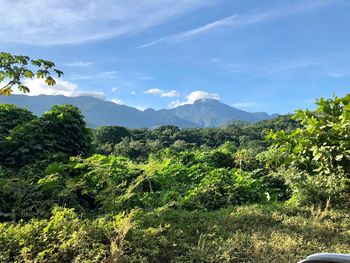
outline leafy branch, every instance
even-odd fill
[[[52,75],[56,75],[59,79],[64,73],[60,70],[56,69],[55,65],[53,62],[41,59],[37,59],[35,60],[31,59],[27,56],[19,55],[13,55],[9,53],[4,52],[0,52],[0,95],[8,96],[13,92],[13,88],[16,87],[22,92],[27,93],[30,91],[28,87],[22,83],[22,79],[31,79],[35,77],[40,79],[44,79],[47,85],[52,86],[56,84],[56,82]],[[36,70],[32,69],[36,67]]]

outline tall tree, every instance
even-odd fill
[[[0,138],[8,135],[10,130],[16,127],[16,126],[32,120],[36,118],[34,114],[26,109],[20,108],[14,105],[10,104],[8,104],[4,105],[0,104]]]
[[[11,130],[5,140],[0,141],[0,164],[7,166],[21,167],[26,164],[34,162],[37,160],[47,159],[52,155],[63,154],[67,156],[86,155],[89,153],[91,145],[91,133],[87,127],[82,115],[77,107],[70,105],[55,105],[50,111],[46,112],[43,116],[24,123],[17,126]]]

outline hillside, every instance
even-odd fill
[[[149,128],[164,125],[173,125],[181,128],[194,127],[216,127],[221,126],[233,121],[238,120],[248,122],[254,122],[266,119],[270,119],[274,116],[263,112],[256,113],[252,113],[237,109],[223,103],[217,100],[199,100],[192,104],[187,104],[171,109],[163,109],[159,110],[149,109],[142,111],[130,106],[122,105],[88,96],[73,97],[41,95],[37,96],[13,95],[9,97],[0,96],[0,103],[7,104],[14,104],[20,107],[26,108],[35,114],[40,115],[44,112],[48,111],[53,105],[62,104],[71,104],[77,106],[82,112],[85,117],[86,121],[90,127],[96,127],[108,125],[114,125],[123,126],[131,128]]]
[[[254,122],[266,119],[273,117],[266,113],[252,113],[237,109],[214,99],[207,99],[205,100],[198,100],[191,104],[182,105],[172,109],[165,110],[182,119],[191,120],[201,127],[216,127],[221,126],[230,122],[237,120],[249,122]]]
[[[71,105],[57,105],[38,118],[26,109],[0,103],[0,262],[238,262],[285,263],[296,262],[315,252],[350,252],[349,212],[350,142],[347,137],[350,132],[349,95],[343,98],[321,99],[316,111],[302,110],[291,116],[284,116],[256,123],[237,122],[217,128],[180,129],[172,126],[164,126],[153,129],[129,129],[113,126],[88,129],[79,108]],[[154,117],[155,111],[150,109],[144,112]]]

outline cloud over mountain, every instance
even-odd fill
[[[48,86],[43,79],[33,78],[35,79],[26,79],[22,83],[30,89],[30,93],[26,94],[29,96],[46,95],[61,95],[69,97],[86,96],[90,96],[95,97],[101,99],[105,99],[105,93],[97,91],[93,91],[79,90],[77,85],[69,81],[64,80],[60,79],[55,79],[56,85],[52,86]],[[21,94],[23,93],[15,89],[13,94]]]
[[[210,93],[203,91],[193,91],[185,98],[188,100],[182,101],[178,100],[174,101],[171,102],[169,106],[170,108],[174,108],[183,105],[188,104],[192,104],[196,101],[199,100],[208,99],[212,99],[219,100],[220,98],[218,94],[216,93]]]

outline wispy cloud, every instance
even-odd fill
[[[168,105],[170,108],[174,108],[183,105],[188,104],[192,104],[196,101],[199,100],[210,99],[214,99],[219,100],[220,98],[218,94],[216,93],[210,93],[203,91],[194,91],[192,92],[186,96],[186,100],[184,101],[177,100],[173,101]]]
[[[99,72],[88,74],[74,74],[66,75],[66,78],[73,81],[79,80],[83,80],[98,79],[112,81],[115,83],[115,87],[119,87],[120,88],[124,87],[135,88],[135,86],[137,86],[138,81],[146,82],[154,78],[153,77],[153,76],[148,75],[141,72],[133,72],[119,71],[115,70],[113,71],[109,71]]]
[[[253,20],[257,22],[257,20],[262,19],[263,17],[267,15],[268,14],[258,14],[250,16],[252,21],[249,21],[248,17],[243,18],[245,19],[240,18],[240,16],[236,15],[234,15],[221,19],[218,20],[195,29],[179,33],[164,37],[142,45],[140,47],[144,48],[146,47],[150,47],[159,44],[163,42],[170,42],[180,40],[187,38],[213,30],[220,27],[227,26],[232,26],[230,27],[241,25],[249,24],[253,23]]]
[[[338,68],[336,69],[332,70],[328,73],[328,77],[329,76],[333,78],[341,78],[345,77],[350,76],[350,68]]]
[[[245,109],[253,107],[255,107],[260,104],[256,101],[248,101],[246,102],[240,102],[232,104],[232,106],[238,108]]]
[[[143,44],[140,47],[144,48],[153,46],[161,43],[178,41],[211,31],[224,27],[237,28],[254,24],[271,21],[283,18],[289,16],[294,15],[319,8],[329,5],[338,0],[314,0],[304,1],[305,0],[281,7],[257,12],[253,12],[248,14],[235,14],[215,21],[194,29],[178,33],[157,39],[148,43]]]
[[[69,79],[74,80],[81,80],[98,79],[117,79],[119,75],[118,75],[117,71],[108,71],[106,72],[102,72],[94,74],[85,75],[81,74],[72,74],[68,76]]]
[[[24,1],[0,0],[0,15],[1,19],[0,30],[0,42],[18,42],[27,43],[35,45],[54,45],[79,43],[138,33],[139,32],[168,21],[180,15],[197,8],[209,4],[210,0],[145,0],[141,1],[137,0],[130,0],[126,1],[120,0],[77,0],[73,1],[65,0],[38,0]]]
[[[96,76],[94,77],[101,78],[105,78],[103,79],[110,78],[118,78],[120,76],[120,72],[118,71],[105,71],[107,72],[103,72],[96,74]]]
[[[123,104],[122,100],[118,99],[119,98],[115,98],[111,100],[112,102],[116,104],[123,105]]]
[[[73,61],[75,62],[70,62],[65,64],[66,66],[73,67],[88,67],[94,64],[94,62],[84,61]]]
[[[77,85],[69,81],[64,80],[60,79],[55,79],[57,85],[51,86],[47,86],[43,79],[33,78],[35,79],[28,79],[24,80],[24,85],[29,87],[30,91],[27,95],[31,96],[42,95],[62,95],[70,97],[85,96],[90,96],[102,99],[107,98],[103,92],[95,91],[80,90]],[[14,94],[21,94],[21,92],[15,89]]]
[[[297,70],[310,67],[319,65],[323,63],[323,59],[313,58],[302,58],[300,59],[295,59],[285,60],[274,62],[264,63],[264,65],[258,65],[255,69],[255,71],[259,72],[261,72],[256,74],[249,78],[249,80],[256,79],[273,75],[279,73],[289,71]]]
[[[73,74],[66,76],[68,79],[75,81],[76,80],[87,80],[92,79],[92,75],[88,75],[76,74]]]
[[[231,74],[241,74],[241,80],[252,80],[279,74],[279,75],[300,70],[321,69],[321,65],[323,68],[330,60],[322,57],[295,57],[297,58],[289,57],[279,57],[277,58],[272,58],[256,61],[232,63],[220,60],[220,62],[216,62],[212,65],[219,68],[222,71]],[[339,73],[344,71],[334,71],[334,73]]]
[[[175,90],[165,91],[166,90],[156,89],[150,89],[145,91],[146,94],[158,95],[162,97],[176,97],[180,96],[179,92]]]

